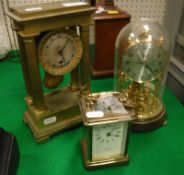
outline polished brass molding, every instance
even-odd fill
[[[24,116],[24,121],[29,127],[32,130],[33,136],[37,143],[42,143],[44,141],[48,140],[51,136],[60,132],[71,128],[76,126],[81,125],[82,121],[81,116],[79,115],[73,116],[68,119],[62,120],[54,124],[48,125],[44,127],[40,127],[40,122],[34,120],[34,116],[33,116],[28,112],[26,112]]]

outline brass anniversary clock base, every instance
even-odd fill
[[[163,107],[160,113],[156,116],[150,120],[134,120],[132,123],[132,131],[139,132],[143,132],[150,131],[156,129],[165,124],[166,124],[167,121],[165,115],[165,108]]]
[[[60,131],[65,130],[74,126],[81,124],[82,120],[80,113],[80,112],[77,99],[77,95],[78,91],[77,92],[73,92],[69,89],[68,88],[64,88],[47,94],[45,94],[45,100],[47,105],[47,109],[42,111],[42,112],[35,110],[35,108],[31,105],[29,105],[28,110],[25,114],[24,119],[25,123],[31,128],[34,137],[37,142],[40,142],[47,139],[52,135]]]

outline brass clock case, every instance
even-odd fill
[[[128,145],[129,123],[130,121],[135,120],[135,115],[134,111],[131,106],[124,106],[122,102],[122,94],[115,92],[103,92],[99,93],[94,93],[86,95],[79,95],[79,103],[84,125],[84,134],[81,140],[81,145],[83,160],[85,168],[89,169],[93,169],[99,167],[114,165],[122,164],[126,164],[129,162],[128,153]]]
[[[45,71],[52,75],[62,75],[71,71],[78,65],[82,57],[83,51],[83,46],[80,38],[75,31],[67,29],[58,29],[60,30],[55,30],[50,32],[41,40],[39,48],[39,60]]]
[[[89,60],[89,27],[92,22],[92,15],[96,9],[87,2],[59,2],[41,3],[14,7],[10,7],[6,13],[11,19],[13,24],[13,28],[17,35],[21,56],[21,62],[26,90],[26,95],[25,100],[27,107],[24,117],[24,121],[30,128],[36,141],[40,142],[47,139],[53,135],[64,130],[74,127],[82,123],[77,95],[79,92],[84,93],[90,93],[90,65],[88,64]],[[70,84],[55,89],[62,81],[62,75],[69,72],[70,76]],[[40,69],[40,62],[44,69],[46,77],[42,80],[42,69]],[[49,88],[55,88],[47,91],[43,88],[43,84]],[[76,35],[77,31],[80,35]],[[61,64],[57,63],[61,60]]]

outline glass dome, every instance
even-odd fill
[[[129,105],[133,105],[138,117],[138,121],[143,121],[154,120],[159,117],[163,116],[165,111],[164,106],[162,102],[162,97],[168,68],[169,58],[169,42],[166,35],[166,31],[164,31],[161,25],[157,22],[151,19],[141,19],[138,21],[130,23],[123,28],[120,32],[116,40],[115,52],[115,56],[114,85],[115,91],[118,91],[122,93],[124,103]]]

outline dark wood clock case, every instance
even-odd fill
[[[93,60],[92,61],[92,76],[93,78],[97,78],[113,76],[114,68],[114,58],[115,46],[116,38],[118,34],[123,27],[130,22],[130,20],[131,16],[129,14],[122,10],[114,6],[114,4],[112,0],[104,0],[102,7],[103,6],[105,10],[103,12],[94,15],[95,29],[95,55]],[[111,12],[115,12],[114,14]]]

